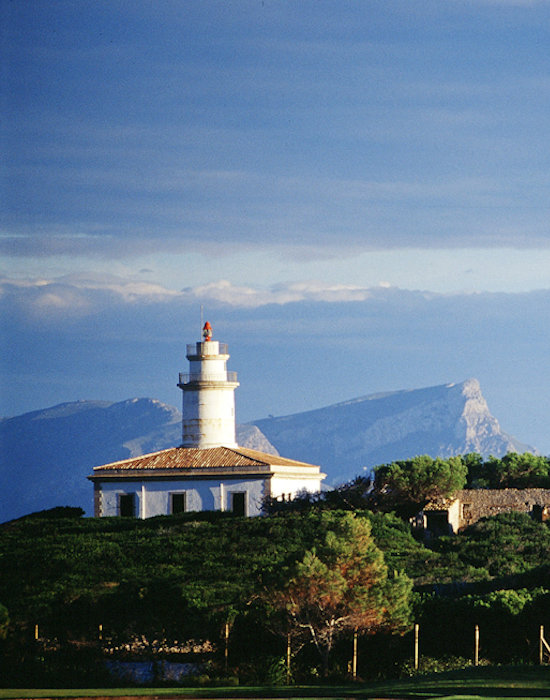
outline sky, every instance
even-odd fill
[[[550,292],[550,2],[544,0],[323,0],[278,1],[96,0],[92,3],[61,0],[0,0],[1,95],[0,276],[0,415],[8,416],[78,399],[118,400],[147,395],[178,406],[177,371],[186,371],[185,344],[199,339],[201,305],[217,338],[230,343],[230,368],[240,374],[236,413],[241,421],[314,408],[374,392],[443,384],[477,377],[491,410],[506,431],[550,454],[550,372],[548,367]]]

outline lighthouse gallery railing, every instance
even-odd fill
[[[224,382],[237,382],[237,373],[232,371],[226,371],[228,372],[214,373],[179,373],[179,384],[181,385],[199,381]]]

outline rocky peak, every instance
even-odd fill
[[[477,378],[461,382],[419,389],[369,395],[313,411],[287,416],[256,421],[258,427],[283,455],[289,454],[297,459],[320,464],[332,483],[344,481],[379,464],[423,454],[446,457],[469,452],[478,452],[485,456],[502,455],[509,451],[535,451],[503,432],[497,420],[491,414]]]

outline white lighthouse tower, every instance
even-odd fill
[[[212,340],[212,331],[210,323],[206,322],[203,329],[203,341],[187,345],[187,358],[190,364],[189,373],[180,373],[178,386],[183,390],[182,447],[204,449],[218,447],[237,447],[235,425],[235,408],[234,389],[239,386],[236,373],[227,371],[226,366],[229,357],[226,344]]]

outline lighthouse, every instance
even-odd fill
[[[229,356],[226,344],[212,339],[212,329],[210,323],[206,322],[203,329],[203,341],[187,345],[187,358],[189,362],[189,373],[180,373],[178,385],[183,393],[182,447],[205,449],[217,447],[237,447],[235,424],[235,404],[234,391],[239,385],[236,372],[228,372],[226,367]]]
[[[145,518],[161,515],[173,515],[190,511],[231,511],[234,515],[249,516],[261,515],[267,498],[291,499],[300,491],[319,492],[324,475],[317,466],[237,444],[234,391],[239,386],[236,373],[227,371],[228,352],[226,344],[213,340],[211,324],[204,325],[201,341],[188,345],[186,355],[189,362],[189,372],[180,374],[178,384],[183,393],[182,445],[94,467],[93,474],[88,477],[94,484],[94,513],[96,517],[113,516],[129,516]]]

